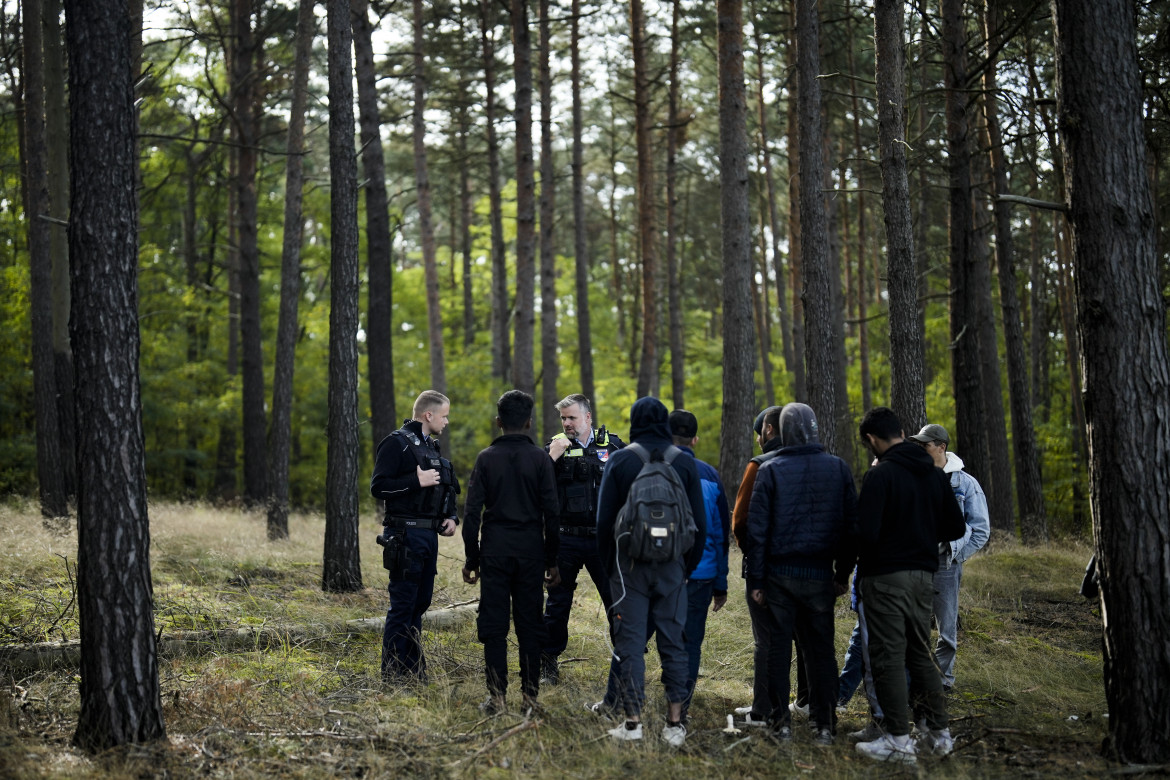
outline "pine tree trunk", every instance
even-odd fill
[[[801,137],[805,131],[800,125],[798,105],[800,97],[800,85],[794,77],[789,83],[789,96],[787,117],[789,205],[789,265],[791,273],[792,307],[792,338],[793,360],[790,366],[794,379],[794,401],[805,403],[808,399],[806,368],[806,344],[803,263],[803,228],[799,206],[801,189]],[[794,73],[797,68],[797,46],[795,28],[786,48],[786,69]]]
[[[1010,205],[996,197],[994,203],[996,234],[996,254],[1007,364],[1016,479],[1021,535],[1027,543],[1046,543],[1048,536],[1039,455],[1036,449],[1018,294],[1017,289]],[[999,34],[998,18],[995,0],[984,0],[984,27],[987,35],[989,60],[984,72],[984,107],[994,196],[1008,194],[1008,180],[1002,139],[999,126],[995,58],[992,51]]]
[[[552,80],[550,67],[551,49],[551,31],[549,19],[549,0],[540,0],[539,7],[540,50],[541,154],[540,233],[541,319],[541,386],[542,428],[545,441],[561,431],[559,412],[555,404],[560,400],[557,384],[559,376],[557,327],[556,256],[554,248],[555,190],[555,169],[552,138]]]
[[[426,130],[425,119],[427,83],[423,9],[423,0],[413,0],[413,103],[412,126],[414,167],[419,217],[420,242],[423,256],[426,291],[430,373],[431,389],[446,393],[446,379],[441,307],[435,241],[432,220],[432,202],[425,139]]]
[[[238,241],[240,304],[240,328],[244,463],[244,501],[251,506],[263,505],[267,498],[267,428],[260,306],[260,275],[258,241],[258,207],[256,183],[259,157],[259,111],[262,83],[256,64],[259,60],[261,43],[253,29],[254,0],[234,0],[231,9],[235,51],[231,61],[232,111],[237,130],[238,169],[235,184],[238,210],[235,215]]]
[[[635,141],[637,158],[637,178],[638,232],[640,244],[642,289],[641,349],[637,379],[636,396],[641,397],[650,394],[657,381],[659,356],[657,351],[658,307],[657,275],[658,256],[657,241],[658,235],[654,155],[651,138],[654,120],[652,116],[645,19],[642,0],[630,0],[631,40],[634,70]]]
[[[596,404],[590,309],[588,227],[586,223],[584,171],[583,116],[581,93],[580,22],[581,15],[580,0],[572,0],[571,15],[571,43],[570,47],[573,136],[572,147],[572,174],[574,229],[576,300],[578,351],[582,393]]]
[[[535,304],[535,193],[533,147],[531,137],[532,105],[531,35],[528,19],[528,0],[512,0],[512,22],[515,98],[514,112],[516,129],[515,151],[517,191],[517,206],[515,333],[512,381],[517,389],[535,395],[534,355]]]
[[[668,281],[669,345],[671,357],[671,384],[673,405],[675,409],[685,409],[685,361],[681,282],[681,266],[678,255],[678,198],[676,189],[678,144],[681,133],[679,110],[679,45],[679,22],[681,14],[680,1],[674,0],[671,4],[671,43],[667,127],[666,182],[666,262]]]
[[[786,271],[781,260],[783,233],[778,214],[779,208],[772,166],[772,158],[770,144],[771,139],[768,127],[768,110],[765,99],[765,84],[763,39],[760,25],[753,25],[754,44],[756,49],[758,122],[760,130],[760,141],[768,210],[767,219],[771,236],[772,265],[775,278],[777,302],[777,313],[779,317],[782,357],[787,371],[793,371],[792,326],[787,297]],[[757,15],[753,4],[753,19]]]
[[[820,26],[815,0],[796,0],[796,53],[797,57],[800,178],[801,267],[804,277],[805,363],[807,375],[808,404],[820,420],[820,438],[827,451],[835,452],[837,419],[833,362],[832,293],[827,220],[823,189],[825,167],[823,149],[824,124],[821,111],[820,66],[819,48]]]
[[[882,199],[887,248],[887,286],[889,291],[891,406],[902,422],[906,433],[916,432],[927,420],[925,397],[924,339],[918,311],[919,292],[907,170],[905,128],[904,4],[898,0],[875,0],[876,71],[880,165],[882,178]],[[864,269],[859,267],[859,277],[864,278]]]
[[[956,429],[951,445],[964,459],[967,470],[988,489],[992,489],[985,418],[983,404],[979,332],[974,305],[978,292],[971,271],[976,262],[973,258],[973,238],[967,79],[967,58],[962,0],[941,0],[944,81],[946,90],[946,120],[949,181],[949,229],[951,278],[950,291],[953,387],[955,395]]]
[[[500,155],[495,123],[495,59],[493,33],[495,25],[492,0],[482,0],[480,22],[485,91],[484,107],[489,175],[489,218],[491,237],[491,305],[492,375],[501,381],[508,377],[511,369],[510,324],[510,310],[508,298],[506,251],[502,221]]]
[[[70,334],[76,357],[78,420],[78,610],[81,642],[80,709],[74,743],[91,752],[165,737],[159,682],[150,565],[150,545],[139,373],[139,336],[137,302],[137,154],[127,5],[119,2],[66,0],[71,126],[72,185],[69,234],[72,290]]]
[[[358,482],[359,447],[357,409],[358,364],[357,345],[359,284],[358,271],[357,170],[353,105],[353,70],[350,55],[352,41],[349,0],[328,0],[328,42],[329,124],[331,207],[330,338],[325,532],[322,583],[323,591],[350,592],[363,588],[358,538],[359,514],[357,490]]]
[[[269,447],[270,493],[267,505],[267,536],[270,541],[288,538],[289,488],[289,467],[294,364],[299,302],[301,287],[300,266],[303,229],[303,160],[305,115],[308,98],[308,80],[313,40],[315,36],[314,0],[299,0],[290,113],[287,145],[284,227],[281,267],[280,303],[273,377],[272,423]],[[362,6],[357,12],[364,18],[366,9]]]
[[[240,312],[238,231],[234,216],[237,212],[238,189],[233,186],[227,188],[227,205],[228,247],[225,263],[228,288],[227,348],[225,358],[225,374],[232,383],[239,373]],[[234,419],[223,419],[220,423],[217,447],[214,492],[216,500],[229,501],[238,498],[237,471],[238,449],[238,422]],[[238,169],[238,155],[232,152],[229,156],[229,181],[235,181]],[[238,134],[233,128],[232,141],[238,144]]]
[[[48,185],[48,153],[46,141],[44,68],[42,44],[42,6],[40,0],[25,0],[23,5],[25,125],[25,167],[28,197],[28,235],[32,355],[36,433],[37,473],[41,511],[48,528],[57,530],[68,513],[68,498],[63,474],[56,374],[54,362],[51,233],[49,218],[51,207]]]
[[[367,317],[367,355],[372,441],[373,448],[398,427],[393,362],[393,281],[392,232],[389,218],[384,155],[381,137],[376,71],[372,41],[373,25],[369,18],[368,0],[351,0],[361,147],[361,160],[364,180],[367,244],[368,304]]]
[[[77,491],[73,360],[69,341],[68,324],[70,299],[67,224],[69,195],[68,138],[65,61],[60,23],[61,7],[60,0],[44,0],[43,29],[45,116],[50,214],[53,220],[50,226],[50,253],[52,261],[53,339],[54,375],[56,380],[58,420],[63,488],[68,499],[75,499]]]
[[[1089,423],[1090,483],[1104,628],[1104,681],[1110,714],[1108,751],[1122,762],[1157,764],[1170,763],[1170,709],[1166,705],[1166,670],[1170,668],[1170,615],[1165,606],[1170,587],[1170,465],[1170,357],[1167,352],[1165,303],[1158,287],[1155,226],[1143,128],[1142,83],[1135,43],[1135,8],[1123,0],[1054,0],[1058,97],[1075,267],[1077,327],[1083,349],[1086,408]]]
[[[755,345],[751,309],[742,304],[751,297],[754,268],[751,256],[748,163],[747,111],[744,72],[742,0],[718,0],[716,12],[718,29],[720,163],[723,291],[723,390],[719,465],[723,484],[730,491],[734,491],[745,463],[752,454],[751,425],[756,413],[753,364]]]

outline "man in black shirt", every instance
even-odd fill
[[[519,389],[504,393],[498,401],[496,423],[504,433],[478,455],[470,480],[463,533],[467,561],[462,570],[464,582],[482,584],[477,633],[483,645],[489,697],[480,708],[488,715],[504,712],[507,683],[507,638],[511,603],[519,649],[521,682],[525,709],[534,708],[539,689],[540,653],[545,634],[542,616],[543,581],[554,587],[560,581],[556,566],[559,506],[552,461],[530,438],[533,398]]]

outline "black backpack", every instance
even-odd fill
[[[672,444],[655,459],[644,446],[633,442],[627,448],[637,453],[644,463],[630,486],[626,501],[618,513],[615,529],[615,538],[619,551],[626,559],[637,562],[659,563],[680,560],[695,543],[696,529],[690,502],[678,474],[671,464],[681,450]]]

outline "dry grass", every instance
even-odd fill
[[[476,707],[485,695],[481,651],[471,622],[424,636],[433,680],[426,686],[385,686],[378,680],[379,637],[335,631],[273,647],[161,660],[160,671],[168,740],[91,757],[69,747],[78,707],[75,671],[4,672],[5,695],[0,696],[0,777],[212,776],[221,777],[443,776],[598,777],[662,775],[750,778],[805,774],[849,778],[916,772],[875,766],[859,758],[843,738],[833,749],[816,749],[802,732],[791,748],[779,748],[758,732],[731,737],[721,732],[727,712],[750,699],[751,642],[741,580],[734,579],[728,607],[710,618],[691,735],[682,750],[670,750],[656,739],[663,707],[656,652],[647,655],[649,738],[641,745],[613,745],[602,737],[607,724],[584,711],[582,703],[598,699],[604,687],[608,650],[600,604],[587,579],[579,589],[561,686],[541,692],[545,711],[531,729],[517,713],[485,720]],[[1104,729],[1098,616],[1075,593],[1088,551],[1074,546],[1033,550],[998,541],[995,549],[968,564],[964,578],[957,696],[950,703],[959,749],[948,760],[921,759],[919,773],[939,777],[1098,776],[1110,770],[1097,753]],[[323,518],[306,514],[290,518],[290,541],[267,543],[263,515],[200,505],[160,505],[150,509],[157,624],[163,630],[258,625],[341,625],[346,619],[380,616],[387,604],[372,515],[362,525],[364,592],[345,595],[323,594],[319,586]],[[5,643],[77,637],[76,613],[69,605],[76,540],[47,534],[30,504],[0,505],[0,630]],[[435,604],[463,601],[478,594],[460,581],[461,543],[443,539]],[[866,715],[861,697],[855,697],[840,729],[860,728]],[[844,603],[838,608],[838,648],[842,653],[854,619]],[[509,702],[519,706],[515,684]]]

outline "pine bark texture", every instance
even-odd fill
[[[950,319],[953,391],[955,395],[956,431],[952,432],[951,449],[963,456],[967,471],[983,484],[985,491],[991,491],[987,436],[983,407],[979,336],[974,309],[977,291],[970,272],[973,265],[973,225],[970,166],[966,44],[962,0],[941,0],[944,84],[946,91],[946,125],[949,186]]]
[[[372,41],[373,25],[369,18],[368,0],[352,0],[356,80],[357,84],[362,166],[364,180],[367,246],[368,303],[367,318],[367,353],[372,439],[374,447],[398,427],[394,380],[392,333],[393,319],[393,281],[392,236],[389,215],[384,156],[380,128],[377,80]]]
[[[582,393],[596,404],[590,309],[588,227],[586,223],[585,200],[583,126],[581,91],[580,22],[581,17],[580,0],[572,0],[571,15],[571,42],[570,46],[573,137],[572,146],[572,174],[574,229],[576,301],[578,349]]]
[[[232,30],[235,48],[231,61],[232,97],[232,112],[236,125],[238,167],[235,180],[237,210],[234,217],[237,229],[240,297],[239,312],[243,420],[244,500],[251,505],[262,505],[267,497],[267,425],[260,303],[260,268],[259,264],[257,178],[259,159],[259,100],[262,84],[257,66],[261,44],[253,28],[252,18],[256,11],[254,0],[232,0]]]
[[[552,122],[551,27],[549,17],[549,0],[539,0],[540,60],[539,64],[541,111],[540,251],[541,315],[541,407],[543,436],[546,441],[561,431],[559,412],[555,405],[560,399],[558,392],[559,369],[557,324],[556,257],[554,242],[555,200],[555,179],[556,171],[553,153]]]
[[[1007,367],[1017,494],[1022,539],[1029,543],[1044,543],[1048,537],[1039,454],[1037,450],[1028,380],[1024,340],[1015,267],[1015,248],[1012,230],[1010,205],[997,196],[1009,194],[1007,166],[999,123],[995,57],[991,56],[984,71],[984,109],[993,186],[997,266]],[[999,41],[997,0],[984,0],[984,20],[989,50]]]
[[[358,538],[359,512],[357,495],[359,455],[357,407],[358,367],[357,343],[359,286],[358,273],[357,169],[353,104],[353,69],[350,55],[352,43],[349,0],[329,0],[327,8],[331,211],[330,338],[325,535],[322,586],[325,591],[344,592],[361,590],[362,584]]]
[[[144,448],[138,361],[140,341],[137,306],[137,155],[131,63],[130,21],[126,4],[107,0],[66,0],[71,123],[70,160],[73,177],[69,234],[73,296],[70,329],[76,360],[79,464],[77,601],[80,624],[80,707],[74,743],[91,752],[165,737],[154,627]]]
[[[815,0],[796,0],[796,43],[800,137],[800,220],[802,228],[801,259],[804,281],[805,356],[807,380],[808,404],[815,412],[820,423],[820,439],[828,451],[836,452],[836,413],[832,313],[832,295],[828,225],[822,185],[824,179],[823,124],[819,75],[819,19]]]
[[[747,110],[744,77],[742,0],[719,0],[716,8],[718,33],[720,161],[723,288],[723,390],[720,443],[720,476],[727,490],[732,493],[738,484],[743,466],[752,455],[751,428],[755,414],[754,358],[755,342],[752,308],[744,303],[751,301],[753,268],[751,253],[748,164]]]
[[[517,389],[535,395],[534,352],[535,308],[535,201],[534,160],[532,138],[532,89],[531,32],[529,28],[527,0],[512,0],[512,22],[515,100],[514,111],[516,136],[515,149],[517,193],[515,332],[512,380]]]
[[[805,131],[800,127],[798,106],[800,93],[799,79],[792,75],[789,80],[789,96],[787,114],[789,223],[789,264],[791,275],[792,315],[792,338],[793,360],[789,365],[793,373],[793,400],[804,404],[808,399],[805,353],[806,347],[804,285],[803,276],[803,229],[799,205],[801,188],[801,137]],[[790,35],[786,51],[786,68],[794,75],[797,69],[797,53],[796,32],[794,28]]]
[[[435,240],[432,218],[432,199],[425,139],[426,132],[425,117],[427,81],[423,7],[423,0],[413,0],[413,103],[412,126],[414,168],[416,185],[420,240],[423,258],[426,290],[430,376],[431,389],[446,393],[445,357]]]
[[[1090,485],[1104,630],[1104,678],[1109,713],[1109,747],[1121,761],[1154,764],[1170,763],[1170,707],[1166,707],[1166,681],[1170,676],[1170,513],[1170,357],[1167,353],[1165,305],[1157,285],[1156,235],[1142,124],[1142,87],[1135,44],[1135,6],[1124,0],[1054,0],[1058,99],[1073,240],[1078,332],[1081,338],[1090,459]]]
[[[291,419],[295,349],[298,330],[298,313],[301,288],[300,267],[303,226],[302,208],[304,171],[303,160],[305,115],[308,98],[308,81],[312,43],[315,36],[314,0],[299,0],[291,102],[287,143],[285,201],[281,269],[280,302],[273,376],[272,422],[269,443],[269,495],[267,505],[267,537],[271,540],[286,539],[288,534],[289,494],[289,461],[291,445]]]
[[[636,147],[638,230],[641,260],[642,292],[641,350],[638,364],[636,396],[640,398],[651,393],[657,386],[659,356],[657,351],[658,309],[658,234],[654,152],[651,136],[654,119],[651,113],[650,76],[648,68],[648,47],[643,0],[630,0],[630,19],[634,74],[635,143]]]
[[[500,156],[495,121],[495,98],[494,5],[492,0],[482,0],[480,21],[485,93],[484,110],[488,165],[489,217],[491,240],[491,307],[492,375],[502,381],[509,376],[511,368],[510,323],[510,309],[508,301],[506,250],[502,222]]]
[[[678,252],[678,234],[677,157],[679,140],[682,134],[679,113],[679,38],[680,0],[671,2],[671,40],[669,72],[665,185],[666,191],[666,244],[665,251],[667,282],[669,346],[671,357],[671,389],[673,409],[685,409],[685,356],[682,305],[681,265]]]
[[[54,364],[51,235],[49,220],[48,153],[46,141],[44,68],[42,45],[42,6],[40,0],[25,0],[22,11],[24,43],[25,137],[25,167],[27,195],[26,221],[28,226],[31,329],[33,378],[36,430],[37,475],[42,516],[49,521],[68,515],[68,500],[63,473],[56,373]]]
[[[904,3],[899,0],[875,0],[874,12],[875,58],[878,112],[879,155],[882,180],[882,199],[887,249],[887,286],[889,295],[891,406],[902,422],[907,433],[916,432],[926,423],[924,338],[918,315],[919,292],[910,204],[905,135]],[[865,263],[861,262],[858,270],[859,282],[865,282]]]

